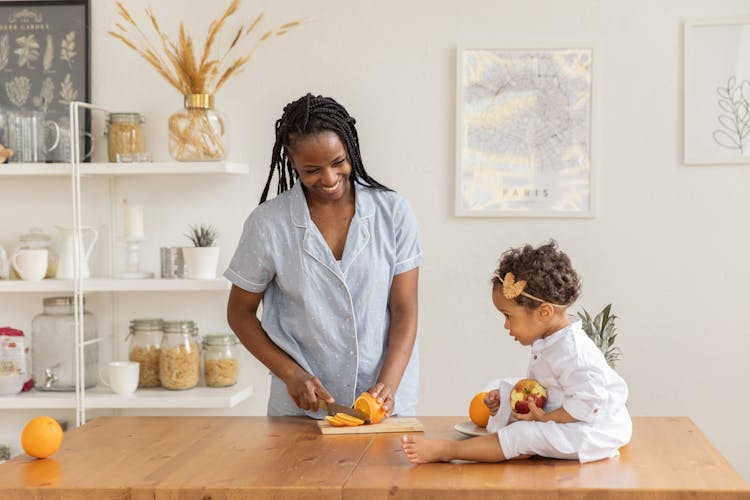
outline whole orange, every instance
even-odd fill
[[[53,419],[47,416],[40,416],[34,418],[27,423],[22,432],[21,443],[24,450],[28,455],[38,458],[44,458],[48,457],[58,450],[62,442],[63,436],[63,432],[61,426]]]
[[[473,397],[469,406],[469,417],[474,424],[480,427],[486,427],[490,416],[490,411],[484,402],[487,392],[480,392]]]
[[[364,392],[355,400],[354,407],[355,409],[361,411],[370,418],[371,423],[376,424],[383,420],[385,416],[385,412],[382,408],[382,404],[377,402],[377,400],[368,392]]]

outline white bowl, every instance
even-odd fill
[[[0,375],[0,395],[10,395],[19,393],[23,387],[25,376],[21,374],[13,373],[15,374]]]

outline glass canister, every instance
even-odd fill
[[[106,133],[108,137],[108,161],[113,162],[118,161],[118,155],[131,155],[135,153],[144,153],[144,140],[142,126],[144,122],[140,114],[128,112],[126,113],[112,113],[108,114],[106,124],[107,126]]]
[[[197,329],[193,321],[181,320],[179,321],[165,321],[163,325],[164,335],[160,348],[159,367],[159,376],[162,386],[168,389],[179,390],[194,388],[198,383],[200,376],[200,343],[197,333]]]
[[[203,341],[204,377],[208,387],[224,387],[234,385],[238,379],[239,364],[237,354],[237,350],[238,338],[233,334],[212,334],[204,336]]]
[[[159,361],[161,343],[163,339],[163,320],[156,318],[130,320],[129,333],[129,360],[139,362],[139,388],[151,388],[160,386]]]
[[[76,381],[76,345],[74,321],[74,297],[52,297],[43,299],[43,312],[32,319],[32,367],[36,391],[75,391]],[[85,373],[84,384],[86,388],[95,387],[98,377],[98,344],[93,343],[85,346],[84,350],[85,364]],[[83,320],[84,342],[97,339],[96,322],[94,316],[84,309]]]

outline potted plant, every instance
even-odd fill
[[[608,364],[614,369],[617,361],[620,359],[622,353],[620,348],[614,346],[614,342],[617,335],[615,327],[615,319],[618,317],[611,313],[611,304],[608,304],[603,310],[592,319],[589,313],[583,308],[583,312],[578,312],[578,316],[581,320],[583,329],[599,348],[603,353]]]
[[[191,279],[216,279],[220,248],[214,245],[217,239],[217,230],[211,225],[202,224],[198,226],[190,226],[190,232],[184,235],[193,243],[193,247],[183,247],[182,250],[185,267],[185,277]]]

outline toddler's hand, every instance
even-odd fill
[[[484,400],[485,405],[489,408],[490,414],[494,416],[498,411],[500,407],[500,393],[499,389],[488,391],[488,392]]]
[[[529,399],[528,402],[529,408],[529,412],[525,414],[516,413],[514,410],[513,414],[518,420],[535,421],[545,421],[545,417],[546,413],[541,408],[537,407],[533,399]]]

